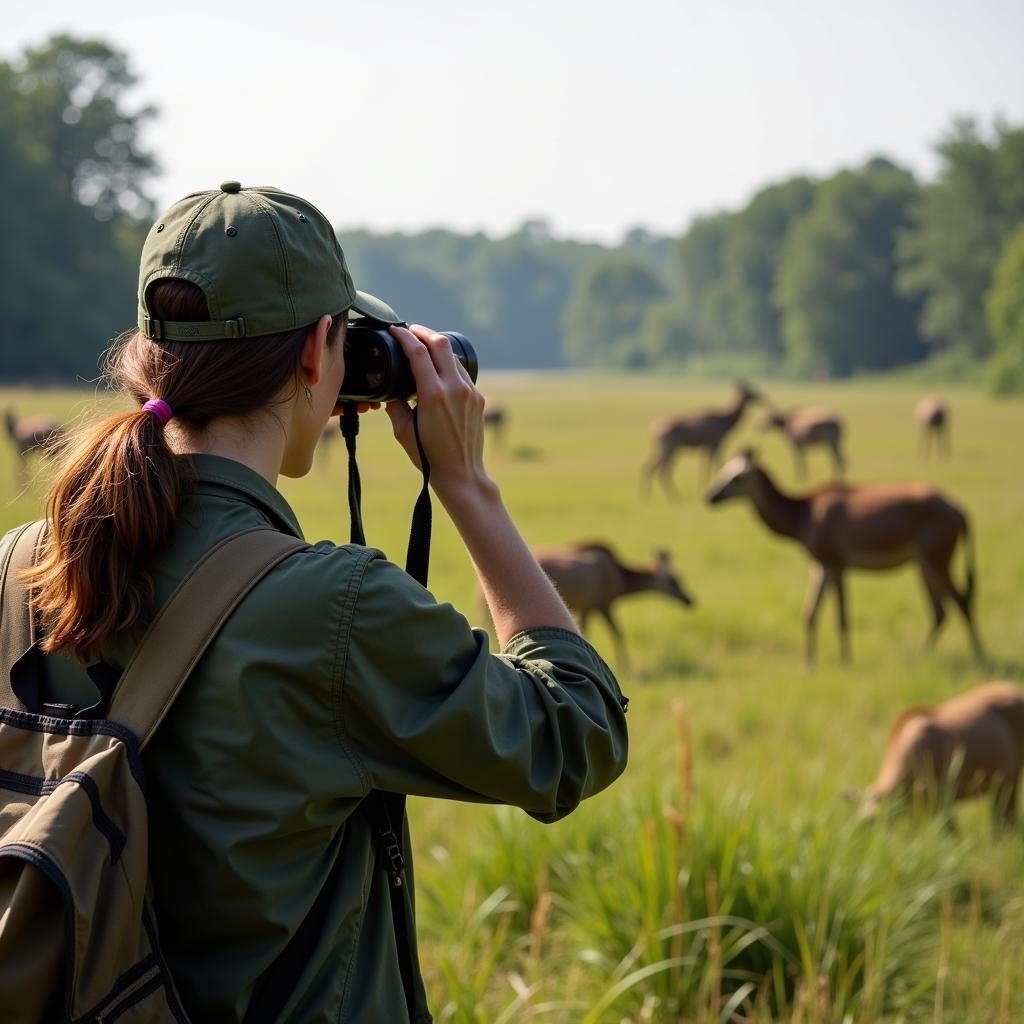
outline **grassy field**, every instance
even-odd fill
[[[993,837],[983,803],[960,807],[956,835],[934,821],[905,818],[859,824],[842,792],[873,780],[892,719],[906,705],[939,701],[989,678],[1024,679],[1024,486],[1021,481],[1024,404],[993,401],[972,390],[950,391],[954,452],[949,462],[921,462],[911,412],[919,394],[904,383],[766,386],[779,404],[828,404],[845,416],[852,481],[930,480],[961,503],[971,517],[978,548],[977,617],[994,666],[982,670],[972,661],[963,624],[951,615],[934,653],[921,652],[930,617],[915,570],[853,575],[848,582],[854,664],[839,666],[834,607],[827,598],[819,623],[819,666],[802,671],[800,614],[806,583],[806,558],[798,547],[768,534],[743,502],[711,509],[702,501],[697,458],[684,455],[675,474],[683,499],[638,498],[637,469],[649,451],[648,424],[658,415],[726,402],[729,387],[661,378],[485,376],[483,390],[510,410],[506,447],[491,454],[490,467],[529,542],[539,545],[579,539],[610,540],[627,561],[646,561],[655,547],[667,547],[699,604],[693,611],[654,596],[638,596],[620,605],[633,667],[621,680],[630,698],[631,762],[621,781],[558,825],[542,826],[511,809],[410,801],[417,858],[422,959],[437,1020],[459,1022],[801,1021],[1024,1021],[1024,827]],[[401,564],[418,482],[379,415],[359,435],[367,538]],[[347,539],[343,448],[336,442],[306,479],[282,483],[310,538]],[[431,572],[433,592],[475,616],[472,572],[453,531],[438,512]],[[16,486],[12,452],[1,445],[0,528],[37,515],[43,478]],[[782,487],[796,490],[791,457],[779,435],[756,436],[753,414],[728,443],[730,452],[753,440]],[[0,402],[70,418],[84,409],[81,394],[6,391]],[[823,452],[810,456],[815,481],[827,474]],[[608,634],[597,624],[592,639],[611,657]]]

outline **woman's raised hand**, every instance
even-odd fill
[[[416,384],[416,406],[420,440],[430,465],[432,486],[442,499],[459,497],[459,492],[493,486],[486,473],[483,462],[484,433],[483,424],[484,399],[454,354],[448,338],[421,325],[413,324],[408,328],[393,326],[389,329],[401,345],[410,365]],[[388,403],[386,407],[395,435],[415,465],[419,464],[411,407],[407,401],[397,400]]]

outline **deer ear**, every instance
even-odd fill
[[[653,553],[655,562],[665,566],[669,565],[671,561],[671,553],[666,549],[656,549]]]

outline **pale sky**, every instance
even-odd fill
[[[155,102],[161,114],[146,136],[164,168],[152,190],[161,205],[230,177],[248,184],[271,184],[305,195],[339,225],[415,231],[431,225],[504,234],[529,217],[547,218],[558,235],[612,242],[633,225],[678,235],[694,215],[743,205],[760,186],[796,173],[823,175],[882,152],[928,178],[937,168],[932,148],[957,113],[1024,124],[1024,3],[1019,0],[851,0],[693,3],[682,0],[519,0],[515,4],[441,0],[185,2],[157,5],[134,0],[47,0],[6,5],[0,55],[7,58],[61,30],[104,38],[127,52],[140,79],[138,102]]]

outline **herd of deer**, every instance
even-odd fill
[[[919,566],[934,618],[925,643],[934,644],[951,600],[963,615],[976,659],[985,658],[971,609],[975,580],[974,551],[965,512],[932,487],[920,483],[854,486],[841,482],[845,471],[842,419],[827,409],[805,409],[782,413],[765,405],[760,429],[779,429],[792,445],[798,478],[806,477],[806,449],[817,445],[829,451],[836,480],[799,495],[783,493],[749,448],[725,464],[705,495],[711,506],[743,496],[770,531],[801,543],[811,559],[809,590],[804,615],[806,665],[815,661],[815,624],[826,588],[835,591],[841,659],[850,660],[844,573],[849,569],[886,570],[914,560]],[[909,796],[936,791],[956,767],[947,794],[956,799],[985,791],[994,795],[998,820],[1014,819],[1018,780],[1024,767],[1024,692],[1009,683],[992,683],[933,708],[912,708],[894,725],[878,780],[860,796],[863,814],[872,813],[881,799],[899,792]],[[608,544],[590,541],[535,551],[539,561],[585,629],[593,613],[603,618],[612,635],[620,668],[627,668],[625,641],[611,608],[627,595],[656,591],[688,607],[696,602],[674,571],[668,551],[657,551],[648,565],[625,565]],[[641,470],[641,495],[647,494],[655,475],[670,498],[677,497],[671,478],[672,465],[684,448],[704,450],[704,481],[710,478],[724,443],[751,403],[766,401],[754,387],[738,381],[735,399],[729,408],[660,420],[652,424],[654,451]],[[6,429],[18,455],[20,476],[31,453],[44,452],[64,433],[59,423],[43,415],[19,419],[9,407],[5,412]],[[940,400],[926,397],[916,407],[921,454],[950,455],[948,410]],[[499,443],[508,420],[504,406],[488,408],[485,422]],[[958,542],[965,548],[965,585],[958,590],[949,569]]]
[[[966,514],[933,487],[921,483],[854,486],[841,482],[846,467],[842,449],[842,419],[826,409],[800,409],[786,414],[768,407],[761,419],[761,430],[780,429],[792,445],[799,479],[806,477],[806,448],[819,445],[829,450],[836,480],[802,494],[783,493],[749,448],[725,464],[705,495],[711,506],[743,496],[770,531],[801,543],[811,560],[810,585],[804,616],[806,665],[815,660],[815,625],[826,588],[833,589],[837,601],[841,659],[848,663],[850,654],[844,573],[849,569],[882,570],[917,562],[934,616],[925,644],[933,644],[946,616],[946,604],[952,601],[964,618],[976,659],[983,663],[984,653],[971,610],[975,583],[974,549]],[[863,816],[874,813],[883,799],[898,795],[915,800],[953,800],[985,793],[993,796],[996,822],[1005,824],[1015,819],[1018,783],[1024,766],[1024,691],[1010,683],[988,683],[935,707],[915,707],[901,715],[892,731],[879,775],[872,787],[857,795]],[[621,665],[626,661],[621,631],[611,615],[611,604],[620,597],[643,591],[660,591],[689,606],[694,602],[671,570],[668,554],[660,551],[651,566],[631,567],[621,564],[606,544],[589,543],[538,553],[539,560],[585,628],[590,613],[601,613],[613,633]],[[641,495],[646,495],[655,476],[669,497],[676,497],[670,473],[677,456],[686,448],[704,450],[704,481],[710,477],[725,441],[751,403],[765,400],[752,386],[739,381],[734,402],[725,409],[659,420],[652,425],[654,451],[641,470]],[[916,408],[921,454],[950,455],[948,410],[940,400],[926,397]],[[958,543],[965,549],[965,582],[962,590],[954,583],[949,569]]]
[[[746,497],[769,530],[800,542],[811,558],[811,583],[805,613],[805,660],[809,665],[815,659],[815,627],[820,604],[828,587],[837,595],[841,657],[848,662],[850,654],[844,578],[846,569],[889,569],[914,560],[918,562],[935,618],[926,643],[933,643],[945,619],[947,602],[952,601],[964,616],[975,655],[984,658],[971,607],[974,584],[973,548],[966,515],[935,489],[921,484],[854,486],[835,481],[801,495],[789,495],[780,490],[749,449],[724,466],[706,496],[712,506],[734,497]],[[608,624],[615,640],[620,662],[626,661],[622,634],[611,613],[611,604],[623,595],[655,590],[692,605],[663,551],[647,566],[624,566],[606,544],[585,543],[553,551],[538,551],[539,560],[583,625],[592,612],[598,612]],[[738,425],[748,404],[765,400],[749,383],[737,382],[735,399],[730,408],[658,420],[652,426],[654,452],[641,469],[641,495],[648,494],[651,480],[657,476],[669,497],[677,497],[671,478],[672,466],[682,449],[704,449],[704,479],[709,478],[728,434]],[[825,409],[798,410],[785,414],[769,408],[761,419],[761,429],[781,429],[794,448],[798,477],[806,474],[805,448],[824,445],[830,452],[837,479],[846,471],[842,448],[843,426],[840,417]],[[925,399],[916,412],[924,437],[940,437],[939,450],[948,454],[948,414],[939,399]],[[961,591],[952,581],[950,565],[956,545],[962,540],[967,552],[966,584]]]

